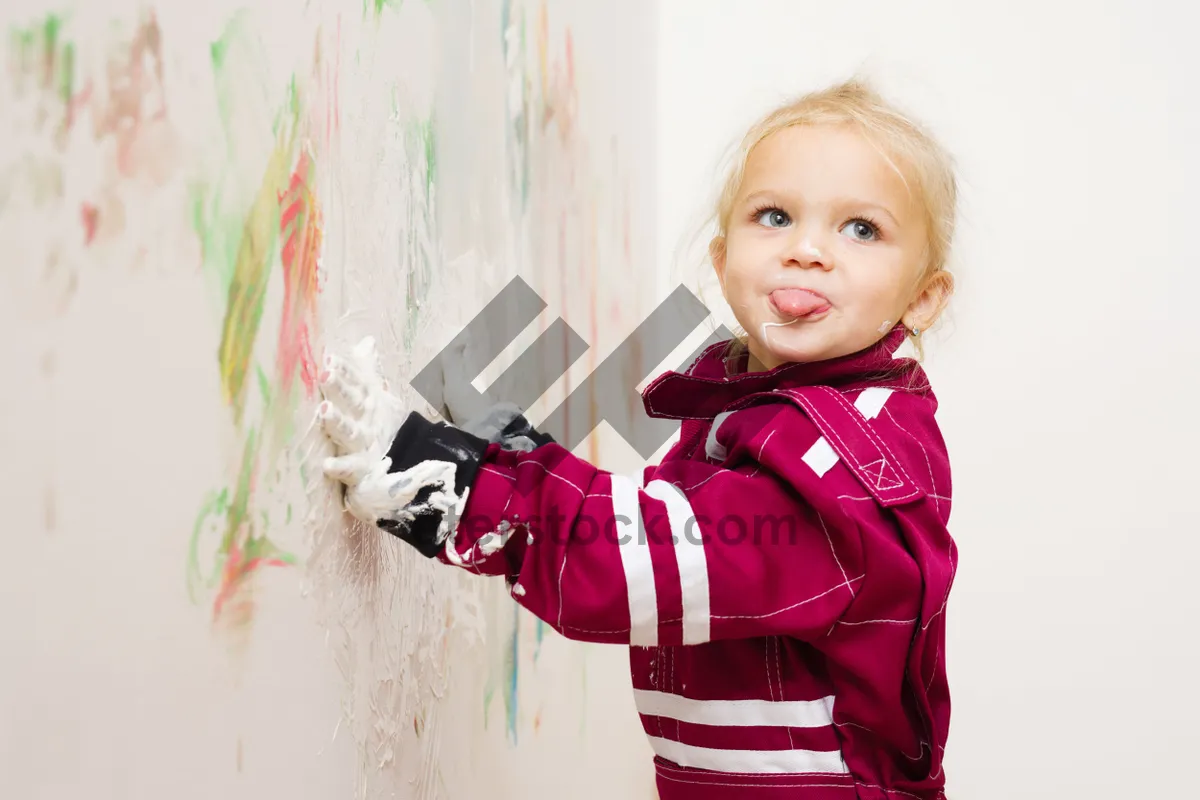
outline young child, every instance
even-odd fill
[[[721,197],[710,251],[717,279],[745,334],[706,350],[686,371],[663,374],[642,393],[648,415],[682,420],[681,438],[660,463],[633,479],[599,470],[535,430],[513,409],[466,428],[409,415],[401,427],[398,402],[387,390],[368,340],[348,359],[328,358],[321,416],[340,454],[326,464],[327,474],[345,483],[348,509],[443,562],[485,575],[505,575],[515,600],[570,639],[629,645],[636,705],[653,749],[662,799],[795,798],[810,800],[944,799],[943,753],[949,722],[944,613],[957,559],[948,529],[951,483],[946,449],[934,417],[936,401],[920,365],[894,352],[936,321],[954,286],[945,266],[954,223],[956,188],[951,161],[930,136],[855,80],[784,105],[751,128]]]

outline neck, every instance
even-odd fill
[[[764,372],[769,371],[770,367],[767,367],[763,362],[759,360],[757,356],[752,353],[748,355],[747,370],[750,372]]]

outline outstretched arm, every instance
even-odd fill
[[[817,474],[799,486],[780,477],[783,460],[793,459],[796,437],[819,434],[795,407],[765,406],[741,411],[719,430],[725,455],[721,462],[673,460],[633,478],[600,470],[553,443],[528,453],[485,448],[461,514],[437,555],[440,560],[478,573],[506,576],[515,600],[568,637],[592,641],[637,644],[696,644],[717,639],[783,634],[811,640],[825,635],[853,600],[864,576],[858,524],[835,502],[812,502],[822,490]],[[432,441],[442,434],[430,425],[425,435]]]
[[[865,573],[858,524],[828,493],[818,473],[795,469],[795,461],[820,435],[805,415],[793,406],[766,405],[742,410],[719,425],[714,437],[721,460],[672,460],[635,478],[600,470],[534,431],[518,413],[488,438],[411,413],[390,439],[381,433],[395,426],[397,404],[379,378],[372,349],[364,345],[345,364],[334,358],[321,382],[330,401],[321,408],[326,430],[344,454],[326,462],[327,474],[345,483],[348,509],[430,556],[477,573],[506,576],[516,600],[567,637],[592,641],[635,644],[695,644],[717,639],[783,634],[811,640],[825,635],[852,602]],[[506,449],[503,442],[517,432],[539,445],[532,449]]]

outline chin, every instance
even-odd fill
[[[808,363],[828,359],[828,352],[827,348],[807,347],[796,347],[784,349],[776,348],[772,355],[781,362],[794,363]]]
[[[826,357],[822,355],[826,348],[797,343],[796,345],[774,345],[769,348],[763,346],[761,342],[758,343],[759,360],[766,364],[769,357],[777,366],[784,363],[803,363],[822,360]]]

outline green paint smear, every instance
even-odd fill
[[[65,104],[69,104],[74,94],[75,48],[74,44],[66,44],[63,49],[62,66],[58,77],[60,97]]]
[[[22,28],[9,28],[10,46],[15,53],[19,71],[36,74],[41,89],[55,94],[64,105],[69,105],[74,95],[76,48],[72,42],[63,42],[63,32],[66,25],[66,17],[49,13],[41,22]]]
[[[235,421],[239,423],[244,409],[245,383],[260,325],[279,226],[278,194],[286,188],[290,161],[290,149],[278,145],[267,163],[259,192],[244,222],[237,254],[233,266],[221,341],[218,353],[224,398],[234,409]]]
[[[529,82],[526,75],[522,74],[522,80],[525,85],[522,94],[522,107],[519,113],[514,115],[510,130],[519,161],[520,174],[515,178],[523,209],[528,207],[531,183],[528,136],[529,120]],[[500,35],[506,64],[512,59],[511,50],[516,49],[518,56],[515,62],[523,72],[526,61],[527,43],[524,9],[518,11],[517,23],[519,35],[516,45],[511,44],[506,35],[513,22],[512,0],[505,0],[501,8]]]
[[[263,168],[258,190],[245,213],[228,208],[226,185],[237,179],[237,170],[241,168],[232,121],[237,112],[238,84],[247,79],[245,72],[254,67],[253,42],[245,38],[245,16],[234,16],[210,50],[220,112],[226,137],[228,170],[210,185],[193,188],[193,223],[200,238],[206,267],[216,275],[225,299],[225,312],[218,354],[224,401],[233,408],[235,423],[240,425],[245,406],[247,384],[262,319],[267,289],[277,253],[280,222],[279,198],[288,188],[301,104],[294,78],[288,86],[287,97],[273,124],[277,144]],[[269,384],[260,374],[259,385],[268,408],[272,399]]]
[[[437,161],[435,123],[432,116],[421,125],[421,136],[423,140],[423,149],[426,166],[426,201],[432,201],[434,187],[436,182],[437,170]]]
[[[243,579],[261,560],[274,560],[293,565],[296,559],[273,544],[256,527],[249,513],[254,469],[258,453],[258,439],[252,429],[245,440],[238,478],[231,497],[228,488],[210,494],[206,499],[194,524],[189,549],[187,576],[189,595],[195,603],[201,590],[214,588],[223,578],[235,584]],[[223,535],[210,571],[206,572],[200,563],[199,546],[205,523],[212,517],[223,518]]]
[[[424,203],[415,202],[411,204],[406,226],[406,259],[410,266],[407,273],[404,342],[405,349],[411,349],[422,320],[423,308],[432,284],[433,256],[420,242],[416,232],[419,226],[425,227],[430,242],[437,241],[437,221],[434,206],[434,191],[438,168],[437,159],[435,122],[432,116],[423,120],[404,123],[405,150],[410,153],[419,152],[423,157],[415,169],[424,168]],[[394,114],[398,109],[394,105]]]
[[[296,557],[273,544],[265,535],[268,522],[266,512],[260,512],[261,522],[257,527],[250,512],[253,478],[258,457],[259,439],[251,428],[244,443],[240,471],[231,497],[228,487],[207,497],[193,526],[187,566],[187,582],[190,599],[196,603],[200,592],[221,585],[225,600],[233,595],[250,574],[266,563],[293,565],[297,563]],[[222,518],[223,535],[209,572],[202,567],[199,553],[200,541],[206,522],[213,517]]]
[[[201,589],[214,586],[217,572],[206,577],[200,565],[199,546],[203,526],[210,517],[227,515],[229,508],[229,494],[227,488],[218,492],[211,492],[206,498],[194,523],[189,549],[187,565],[187,583],[190,599],[196,603],[198,599],[198,593]]]
[[[377,18],[381,16],[385,9],[390,9],[397,10],[402,6],[403,0],[363,0],[363,13],[364,17],[373,12]]]
[[[259,388],[263,398],[264,406],[270,408],[272,399],[272,393],[269,381],[261,366],[256,365],[255,369],[259,385]]]

